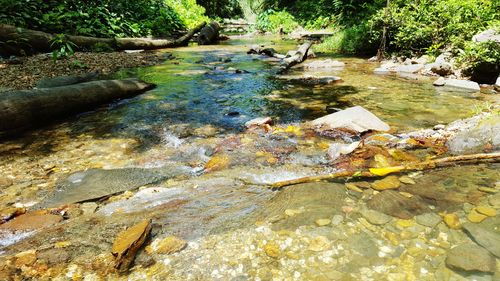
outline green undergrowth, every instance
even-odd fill
[[[203,21],[208,21],[204,8],[196,4],[196,0],[142,0],[138,1],[118,0],[65,0],[61,1],[51,0],[0,0],[2,11],[0,15],[0,23],[58,34],[65,34],[101,37],[135,37],[146,36],[163,37],[175,35],[178,31],[195,26]]]

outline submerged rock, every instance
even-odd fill
[[[438,225],[442,220],[442,218],[438,215],[434,213],[427,213],[423,214],[416,216],[416,221],[421,225],[433,228],[434,227]]]
[[[189,169],[182,167],[170,167],[166,168],[149,169],[137,168],[113,169],[110,170],[94,169],[73,173],[58,184],[56,190],[35,207],[40,208],[46,208],[98,199],[103,197],[130,190],[135,189],[141,186],[153,183],[176,176],[189,174]]]
[[[310,123],[315,127],[323,129],[327,129],[346,128],[360,133],[371,130],[378,131],[388,131],[390,127],[373,114],[367,110],[360,106],[356,106],[334,113],[330,114],[314,120]]]
[[[491,231],[480,225],[469,223],[464,223],[463,228],[468,235],[477,243],[482,246],[500,259],[500,234],[497,229],[497,232]]]
[[[494,257],[487,251],[481,247],[474,244],[465,243],[457,246],[451,249],[448,253],[446,259],[446,265],[451,268],[460,270],[469,271],[494,272],[496,267],[496,262]]]
[[[367,206],[371,209],[396,217],[404,219],[409,219],[417,215],[425,213],[430,211],[426,204],[417,196],[415,196],[408,198],[395,191],[389,190],[385,190],[375,195],[367,202]]]

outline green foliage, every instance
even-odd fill
[[[52,48],[53,48],[57,49],[52,52],[52,58],[54,61],[60,58],[65,58],[70,56],[74,54],[74,50],[76,46],[74,43],[67,40],[64,34],[57,34],[51,41],[50,43]]]
[[[280,11],[268,10],[258,15],[256,26],[258,30],[263,31],[278,32],[282,29],[285,33],[289,33],[299,26],[295,19],[292,15],[285,11]]]
[[[143,36],[151,35],[156,36],[165,36],[185,26],[175,11],[162,0],[146,0],[138,1],[116,0],[19,0],[0,0],[2,11],[0,15],[0,22],[22,27],[54,33],[58,33],[104,37]]]
[[[414,53],[426,53],[435,54],[441,49],[447,49],[456,52],[460,49],[464,49],[466,43],[470,41],[473,35],[486,28],[488,24],[500,17],[499,11],[500,5],[498,1],[492,0],[444,0],[440,1],[430,0],[419,0],[407,1],[392,1],[387,11],[382,9],[370,19],[370,23],[374,26],[374,30],[381,30],[384,25],[388,28],[388,35],[389,49],[393,51],[400,51],[405,50]]]
[[[243,11],[238,0],[197,0],[196,2],[200,5],[204,7],[207,15],[213,18],[238,18],[243,16]]]
[[[328,38],[321,44],[314,46],[314,49],[319,52],[331,52],[345,54],[372,54],[377,51],[378,43],[366,36],[370,31],[370,26],[365,22],[338,30],[334,35]]]
[[[174,12],[178,15],[180,20],[183,24],[189,28],[192,28],[198,25],[204,21],[209,23],[210,19],[205,15],[205,8],[204,8],[196,3],[196,0],[165,0],[165,2],[168,6],[172,8]]]

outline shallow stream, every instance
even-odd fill
[[[391,132],[407,132],[472,116],[484,102],[496,103],[498,98],[488,94],[438,90],[430,78],[375,75],[372,70],[378,65],[361,58],[335,57],[346,64],[344,68],[311,74],[340,76],[343,81],[331,85],[307,86],[274,79],[275,61],[262,56],[245,54],[249,45],[257,43],[269,45],[281,53],[297,48],[295,41],[283,41],[276,37],[261,37],[252,39],[232,39],[219,45],[187,47],[163,51],[174,56],[161,65],[122,71],[116,77],[137,77],[157,85],[155,89],[134,98],[117,102],[26,134],[20,138],[3,142],[0,146],[0,210],[14,206],[30,208],[52,192],[70,173],[91,169],[141,168],[158,170],[163,174],[183,166],[183,175],[152,182],[143,187],[99,201],[69,207],[64,221],[42,230],[0,236],[0,254],[6,256],[37,249],[37,261],[8,274],[37,279],[50,278],[95,280],[106,279],[207,280],[402,280],[491,280],[500,275],[458,273],[446,267],[444,260],[450,247],[469,239],[462,231],[448,228],[443,222],[431,227],[417,223],[415,219],[390,218],[383,224],[372,224],[359,211],[365,208],[365,199],[374,195],[370,189],[357,193],[346,189],[343,183],[322,183],[301,185],[278,191],[267,190],[265,183],[330,172],[325,144],[329,139],[304,134],[297,129],[302,123],[328,114],[327,108],[345,108],[357,105],[365,107],[391,126]],[[476,205],[487,204],[489,196],[477,193],[477,187],[498,188],[498,165],[477,165],[413,174],[415,192],[425,199],[431,213],[456,212],[463,215]],[[172,234],[188,241],[186,249],[170,255],[140,252],[128,276],[110,274],[110,248],[117,233],[146,218],[153,220],[152,241]],[[261,134],[244,132],[244,122],[263,116],[270,116],[285,134]],[[500,222],[498,215],[487,219],[484,223],[498,234]],[[430,186],[435,190],[450,192],[450,200],[426,190]],[[213,171],[202,171],[210,161],[216,162]],[[115,182],[128,176],[118,174],[106,180]],[[279,249],[276,257],[271,253],[274,246]],[[317,222],[321,219],[330,220],[326,225]],[[110,185],[103,179],[102,186]]]

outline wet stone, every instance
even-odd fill
[[[442,218],[438,215],[434,213],[427,213],[423,214],[416,216],[416,221],[421,225],[433,228],[434,227],[439,224],[442,220]]]
[[[265,254],[272,258],[279,258],[281,254],[281,251],[277,243],[272,241],[270,242],[268,242],[264,247]]]
[[[360,213],[366,220],[372,224],[377,225],[382,225],[388,223],[392,218],[389,216],[383,213],[374,210],[363,209]]]
[[[488,200],[489,204],[493,207],[496,208],[500,208],[500,193],[496,193],[496,194],[490,196]]]
[[[465,243],[457,246],[453,248],[448,252],[446,260],[446,265],[453,269],[469,271],[494,272],[496,267],[496,263],[495,259],[488,251],[481,247],[474,244]]]
[[[445,214],[443,217],[443,219],[445,223],[449,228],[454,229],[459,229],[461,226],[459,218],[456,214]]]
[[[319,219],[315,221],[316,225],[319,226],[326,226],[330,224],[331,222],[331,220],[329,219]]]
[[[500,233],[496,230],[489,230],[484,227],[480,225],[469,223],[464,223],[463,227],[466,233],[477,243],[482,246],[500,259]]]
[[[59,222],[63,219],[60,215],[44,214],[26,214],[16,217],[15,219],[11,220],[6,223],[0,225],[0,229],[15,231],[32,230],[38,229],[51,226]]]
[[[482,214],[476,211],[478,210],[474,209],[467,215],[467,219],[471,222],[475,223],[479,223],[486,219],[488,216]]]
[[[489,217],[493,217],[496,216],[497,213],[495,209],[491,207],[482,205],[484,206],[478,206],[474,209],[479,213],[485,215]]]
[[[399,188],[401,183],[397,177],[395,176],[388,176],[383,179],[379,180],[377,180],[372,183],[371,187],[374,189],[379,191],[391,189],[395,189]]]

